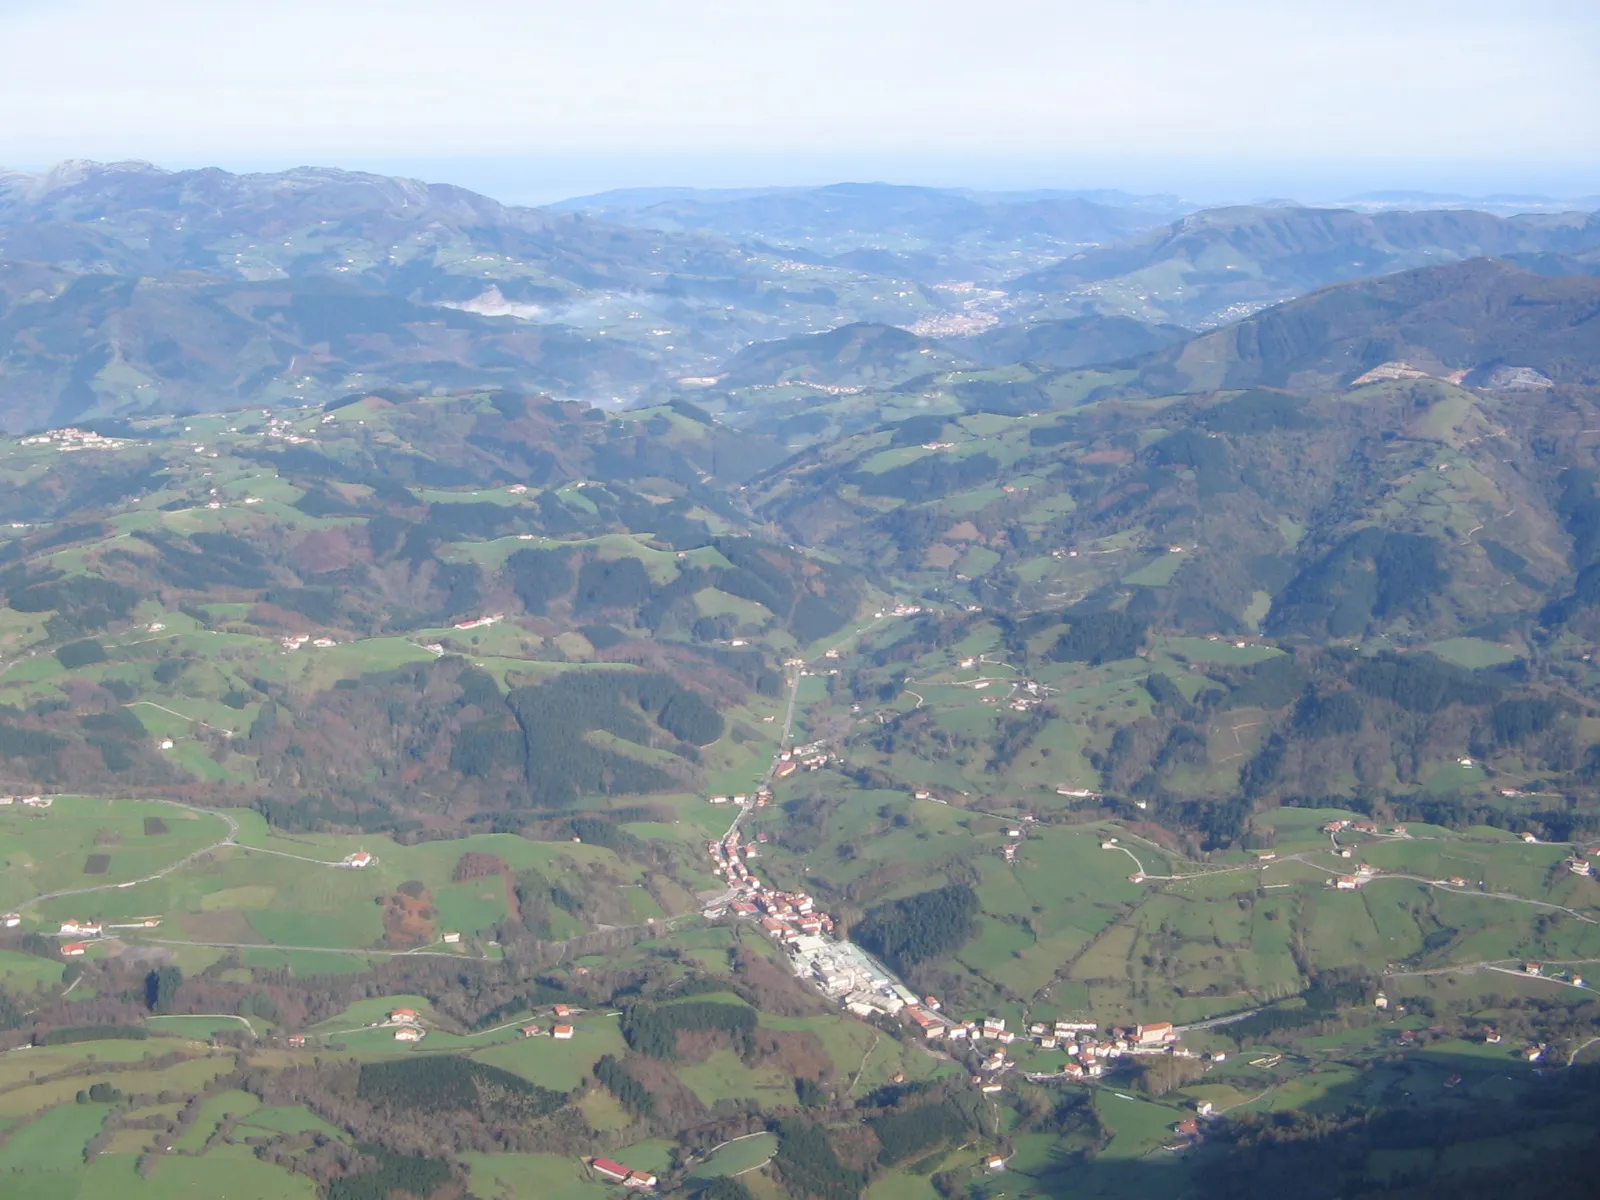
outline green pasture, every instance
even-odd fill
[[[1175,1138],[1171,1127],[1186,1114],[1175,1108],[1136,1098],[1125,1099],[1114,1089],[1107,1087],[1096,1091],[1094,1103],[1096,1113],[1112,1135],[1111,1143],[1099,1152],[1098,1160],[1125,1160],[1142,1158]]]
[[[20,1200],[166,1200],[178,1196],[226,1197],[230,1200],[313,1200],[318,1195],[314,1182],[306,1176],[293,1174],[258,1159],[248,1146],[218,1146],[203,1156],[162,1155],[147,1179],[136,1170],[138,1156],[131,1154],[105,1154],[74,1174],[77,1191],[64,1194],[43,1191],[15,1193]]]
[[[11,951],[0,951],[0,985],[12,991],[29,991],[41,985],[56,985],[62,981],[63,963],[59,960]]]
[[[602,1200],[615,1192],[601,1181],[591,1177],[581,1160],[546,1154],[464,1154],[460,1159],[468,1168],[473,1193],[487,1200]]]
[[[402,846],[383,836],[279,835],[267,829],[257,813],[235,809],[241,828],[239,840],[162,877],[118,888],[116,881],[157,872],[224,835],[219,817],[144,801],[78,801],[66,797],[44,812],[1,816],[18,834],[4,852],[9,869],[0,879],[0,893],[16,904],[35,894],[24,881],[47,879],[57,871],[82,880],[81,868],[90,852],[110,855],[109,871],[85,886],[107,885],[88,896],[67,896],[39,903],[35,918],[49,928],[63,919],[96,917],[109,924],[130,924],[149,916],[162,918],[159,928],[113,931],[130,940],[178,939],[205,943],[340,949],[376,947],[383,941],[383,901],[402,883],[416,878],[429,888],[439,914],[438,927],[473,932],[489,928],[506,916],[505,886],[500,875],[460,884],[449,882],[461,856],[472,851],[497,855],[513,870],[536,866],[554,881],[576,881],[580,871],[600,864],[624,885],[640,880],[643,870],[602,847],[569,843],[536,843],[510,834],[486,834],[456,841]],[[358,848],[374,854],[377,861],[363,871],[343,868],[339,862]],[[629,892],[640,917],[664,915],[644,891]],[[144,834],[143,817],[160,813],[169,831],[154,837]]]
[[[543,1087],[562,1092],[571,1091],[590,1073],[595,1062],[608,1053],[620,1057],[627,1051],[617,1020],[600,1015],[584,1015],[573,1020],[575,1035],[570,1041],[558,1041],[548,1036],[515,1039],[472,1052],[473,1059],[507,1070]]]
[[[708,1179],[720,1176],[739,1175],[763,1164],[775,1154],[778,1144],[777,1135],[770,1133],[759,1133],[728,1142],[717,1150],[709,1159],[697,1165],[690,1173],[692,1178]]]
[[[753,1101],[765,1111],[794,1102],[794,1077],[777,1068],[747,1067],[733,1050],[719,1049],[693,1062],[679,1065],[676,1075],[708,1108],[722,1101]]]
[[[266,1136],[281,1134],[316,1133],[328,1138],[343,1140],[349,1136],[303,1106],[272,1106],[257,1108],[240,1118],[237,1128],[241,1137]]]
[[[221,817],[160,802],[61,796],[46,810],[15,805],[0,809],[0,907],[17,907],[48,891],[91,887],[108,889],[93,896],[70,897],[70,915],[88,918],[98,914],[103,899],[121,884],[158,872],[226,836],[226,827]],[[90,854],[106,854],[110,861],[105,872],[88,876],[83,871]],[[158,818],[166,824],[166,833],[145,834],[145,818]],[[47,919],[53,912],[40,911]]]
[[[100,1129],[112,1106],[101,1104],[68,1104],[45,1111],[35,1119],[12,1131],[0,1148],[0,1173],[64,1172],[81,1167],[86,1144]]]
[[[190,1153],[199,1152],[211,1136],[224,1121],[230,1118],[242,1118],[251,1114],[261,1107],[261,1101],[251,1094],[234,1090],[208,1097],[203,1101],[195,1122],[172,1144],[175,1150]]]

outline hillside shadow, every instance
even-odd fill
[[[1595,1195],[1593,1164],[1600,1153],[1600,1064],[1568,1068],[1531,1066],[1509,1045],[1505,1057],[1424,1050],[1374,1064],[1352,1079],[1332,1085],[1300,1109],[1255,1113],[1243,1108],[1224,1118],[1200,1122],[1200,1135],[1187,1150],[1154,1149],[1136,1157],[1118,1158],[1115,1139],[1096,1155],[1062,1152],[1032,1171],[995,1172],[975,1190],[991,1200],[1085,1200],[1286,1200],[1334,1200],[1357,1195],[1456,1198],[1471,1200],[1553,1194]],[[1192,1108],[1172,1108],[1173,1122],[1194,1115]],[[1185,1140],[1174,1132],[1165,1145],[1178,1145]]]

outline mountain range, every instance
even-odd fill
[[[615,405],[682,398],[732,410],[750,401],[740,388],[832,378],[831,387],[916,379],[910,360],[881,371],[858,356],[856,374],[797,365],[810,351],[789,340],[853,325],[906,328],[941,366],[1019,362],[1069,369],[1133,357],[1337,281],[1492,254],[1554,276],[1593,272],[1600,228],[1587,213],[1499,217],[1463,211],[1363,212],[1264,206],[1190,212],[1176,198],[1100,193],[976,193],[870,184],[723,194],[625,194],[586,198],[549,209],[512,208],[459,188],[318,168],[257,176],[75,161],[40,175],[0,173],[0,427],[25,428],[116,414],[190,412],[220,404],[321,403],[361,389],[508,387]]]

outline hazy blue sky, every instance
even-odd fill
[[[70,157],[144,158],[170,165],[380,164],[545,196],[614,184],[758,184],[869,177],[1010,186],[1094,186],[1334,193],[1379,186],[1600,192],[1600,3],[1595,0],[730,0],[275,0],[0,0],[0,163],[33,167]]]

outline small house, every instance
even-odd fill
[[[574,1035],[574,1027],[568,1024],[556,1024],[552,1030],[552,1037],[556,1040],[571,1040]]]
[[[287,1038],[287,1046],[290,1048],[305,1048],[308,1039],[303,1035],[297,1034],[291,1035]]]
[[[85,943],[81,942],[65,943],[61,948],[62,956],[73,957],[83,956],[86,952],[87,947]]]
[[[20,913],[10,912],[5,914],[0,920],[5,928],[14,928],[20,925],[21,921]]]
[[[406,1025],[395,1029],[393,1035],[394,1040],[400,1042],[420,1042],[424,1036],[424,1031],[416,1026]]]
[[[457,931],[443,933],[443,942],[446,944],[460,944],[462,936],[461,933]]]
[[[418,1013],[413,1009],[406,1006],[389,1011],[388,1018],[391,1022],[415,1022],[418,1018]]]

